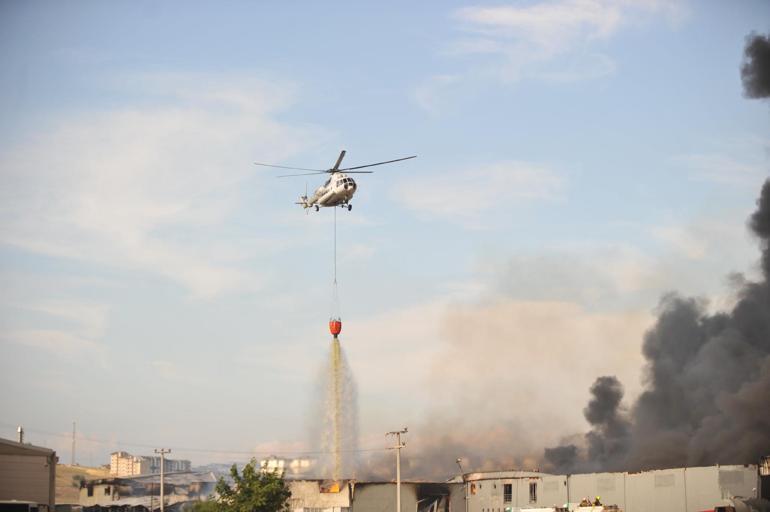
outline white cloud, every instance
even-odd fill
[[[596,79],[615,73],[617,65],[605,49],[606,43],[629,27],[641,25],[650,20],[663,18],[673,25],[679,24],[687,16],[684,1],[668,0],[555,0],[521,4],[474,5],[456,9],[451,17],[458,22],[461,35],[446,44],[443,55],[464,63],[465,71],[433,75],[417,84],[412,93],[412,98],[418,106],[435,115],[449,102],[447,98],[457,96],[461,90],[479,89],[479,83],[511,83],[523,79],[533,79],[561,83]]]
[[[104,347],[99,343],[91,339],[68,332],[51,329],[19,329],[0,332],[0,340],[6,343],[14,343],[36,348],[39,348],[58,355],[71,355],[82,352],[90,352],[93,357]]]
[[[639,22],[639,16],[662,14],[670,19],[681,19],[684,12],[682,2],[631,0],[559,0],[561,1],[540,2],[525,6],[514,5],[477,6],[461,8],[454,12],[454,17],[462,22],[466,31],[478,34],[483,44],[469,44],[467,39],[462,45],[472,52],[475,46],[485,52],[491,49],[506,53],[519,49],[535,53],[531,58],[538,59],[552,57],[575,49],[593,40],[604,40],[613,36],[624,26]]]
[[[70,356],[83,352],[90,352],[93,357],[103,358],[105,348],[101,341],[108,325],[109,315],[109,308],[101,304],[70,300],[48,300],[39,302],[23,303],[6,302],[2,305],[42,314],[46,319],[33,321],[35,328],[8,328],[0,331],[0,341],[42,349],[58,356]],[[45,328],[40,326],[46,324]]]
[[[414,101],[423,109],[433,114],[439,113],[444,106],[444,98],[447,92],[452,86],[458,82],[459,77],[452,75],[438,75],[430,77],[415,88],[412,94]]]
[[[561,197],[564,186],[563,178],[546,167],[531,163],[511,161],[492,164],[475,169],[412,177],[396,184],[393,189],[394,198],[412,210],[433,216],[449,218],[470,227],[482,227],[480,220],[482,214],[493,209],[507,208],[535,200],[555,200]]]
[[[753,187],[767,175],[768,169],[767,161],[761,156],[758,145],[767,150],[767,144],[763,143],[750,148],[746,148],[740,158],[724,153],[701,153],[677,156],[672,160],[677,164],[683,164],[689,171],[690,177],[697,180],[714,182],[723,184],[738,185],[749,185]]]
[[[316,130],[283,124],[272,119],[276,109],[284,108],[293,101],[291,87],[238,77],[207,81],[202,76],[163,75],[138,77],[135,85],[156,103],[148,106],[138,101],[135,106],[68,116],[0,156],[0,174],[6,185],[0,193],[0,242],[30,251],[156,274],[177,282],[198,296],[211,296],[231,290],[258,287],[262,276],[237,264],[245,258],[271,246],[266,242],[243,241],[228,237],[217,228],[245,201],[240,188],[260,173],[249,164],[256,154],[266,160],[280,161],[308,144]]]
[[[543,56],[550,56],[563,52],[580,40],[598,38],[607,38],[616,32],[622,21],[623,17],[620,3],[595,0],[564,0],[557,2],[545,2],[523,7],[506,6],[482,7],[466,7],[455,12],[455,17],[465,23],[467,30],[478,32],[488,37],[504,38],[538,51]]]

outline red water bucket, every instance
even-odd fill
[[[341,333],[342,327],[342,323],[340,319],[332,318],[329,322],[329,329],[331,333],[334,337],[336,337]]]

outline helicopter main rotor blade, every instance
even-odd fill
[[[368,173],[370,174],[375,172],[373,171],[345,171],[346,174],[361,173],[359,174]]]
[[[334,171],[338,170],[341,163],[347,151],[343,150],[342,150],[338,158],[338,159],[333,167],[330,171]]]
[[[330,171],[321,171],[317,172],[303,173],[299,174],[283,175],[276,176],[276,178],[289,177],[301,176],[316,175],[322,174],[326,174]]]
[[[416,158],[417,154],[412,156],[406,157],[393,160],[386,161],[370,164],[352,167],[349,168],[337,169],[341,171],[346,171],[358,169],[386,164],[401,161]]]
[[[326,170],[320,169],[316,169],[304,168],[284,166],[279,165],[254,162],[254,165],[270,167],[286,169],[293,170],[314,171],[319,172],[326,172]]]

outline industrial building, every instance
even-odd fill
[[[562,506],[568,503],[575,504],[586,498],[593,500],[598,496],[603,505],[615,505],[624,512],[696,512],[712,510],[717,506],[729,504],[732,498],[759,498],[760,476],[757,465],[733,465],[667,469],[637,472],[599,473],[567,475],[554,475],[537,472],[511,471],[469,473],[461,477],[468,498],[466,512],[512,512],[520,509]]]
[[[110,476],[125,477],[160,473],[161,460],[160,456],[136,456],[124,451],[120,451],[111,453],[110,462]],[[165,458],[164,461],[164,470],[167,472],[190,472],[192,463],[188,460],[178,460]]]
[[[14,441],[0,438],[0,501],[5,502],[11,501],[26,502],[36,506],[40,512],[54,511],[55,506],[55,489],[56,467],[58,459],[54,450]]]
[[[81,483],[79,503],[83,510],[88,512],[119,508],[127,510],[158,510],[160,506],[159,496],[160,490],[160,474],[152,474],[132,477],[114,477],[87,481]],[[214,491],[217,479],[213,473],[184,472],[164,474],[165,510],[179,510],[182,506],[191,502],[207,499]]]
[[[359,482],[352,480],[337,482],[325,480],[288,480],[292,495],[289,501],[289,507],[292,512],[386,512],[396,509],[396,491],[395,484],[391,482]],[[463,488],[461,483],[401,482],[401,509],[405,512],[448,512],[453,509],[459,512],[464,511]],[[456,501],[450,505],[451,499]]]
[[[713,511],[718,507],[731,506],[735,499],[759,498],[763,489],[770,484],[770,460],[764,460],[761,465],[738,465],[667,469],[650,471],[561,475],[519,470],[467,473],[445,482],[423,482],[409,481],[401,483],[401,512],[509,512],[553,510],[557,507],[568,507],[573,511],[584,498],[594,500],[598,497],[606,509],[627,512],[694,512]],[[387,512],[396,508],[396,484],[392,482],[373,482],[349,480],[287,479],[291,494],[289,505],[291,512]],[[88,512],[114,507],[137,511],[159,511],[159,474],[129,478],[111,478],[85,482],[81,488],[80,504]],[[166,508],[180,508],[191,501],[205,499],[214,492],[216,479],[212,473],[188,473],[167,474],[166,480]]]
[[[443,483],[403,482],[401,492],[401,512],[515,512],[538,509],[545,510],[567,506],[573,510],[585,497],[593,501],[598,497],[603,505],[626,512],[692,512],[713,511],[716,507],[733,505],[733,498],[759,498],[761,486],[769,482],[756,465],[731,465],[630,472],[556,475],[532,471],[504,471],[468,473]],[[291,512],[383,512],[396,508],[395,483],[345,481],[336,486],[333,482],[297,480],[289,482],[292,493],[290,504]]]

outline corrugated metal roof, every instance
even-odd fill
[[[0,438],[0,453],[7,453],[22,454],[27,453],[31,455],[52,455],[56,452],[51,449],[37,446],[25,443],[21,443],[11,440]]]
[[[164,482],[168,484],[177,485],[187,485],[200,482],[207,483],[216,483],[218,480],[212,472],[175,472],[164,474]],[[141,475],[130,477],[114,477],[91,480],[87,481],[87,484],[99,485],[108,484],[113,484],[117,485],[124,484],[128,484],[132,482],[139,483],[160,483],[160,474]]]

